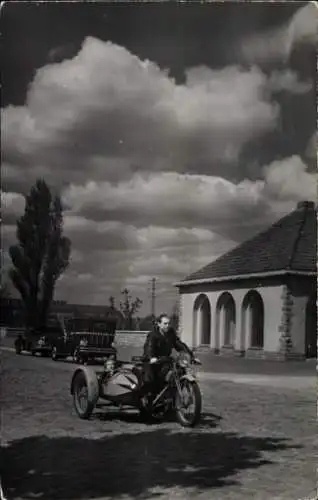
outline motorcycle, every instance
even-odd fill
[[[108,358],[102,371],[97,373],[92,367],[82,366],[76,369],[72,377],[70,391],[73,398],[73,405],[78,416],[82,419],[88,419],[92,414],[100,398],[111,405],[120,409],[129,408],[138,409],[143,419],[147,420],[151,419],[162,420],[169,414],[173,413],[180,425],[184,427],[193,427],[198,424],[201,416],[202,398],[196,375],[194,366],[202,363],[198,359],[191,360],[189,356],[183,353],[175,358],[171,357],[159,358],[156,363],[166,362],[169,367],[162,386],[158,392],[154,394],[151,402],[147,402],[142,394],[142,387],[143,383],[142,376],[144,362],[142,358],[134,357],[131,364],[125,363]]]

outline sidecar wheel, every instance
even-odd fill
[[[187,397],[192,400],[193,412],[188,411],[188,406],[186,406],[184,400],[182,400],[178,392],[176,398],[176,413],[177,419],[181,426],[186,427],[193,427],[199,423],[201,416],[202,402],[202,398],[200,389],[197,383],[184,380],[182,383],[182,392],[187,392],[187,395],[183,397]]]
[[[82,419],[89,419],[94,409],[97,402],[96,391],[90,391],[89,388],[87,378],[84,373],[80,371],[76,375],[73,382],[73,402],[75,410],[78,416]],[[95,384],[98,384],[97,379]]]

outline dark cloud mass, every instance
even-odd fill
[[[67,300],[105,304],[110,294],[118,295],[122,286],[127,285],[145,301],[144,312],[148,312],[149,280],[156,275],[161,290],[160,307],[170,310],[175,299],[172,283],[207,263],[291,210],[300,199],[316,199],[315,46],[317,39],[317,16],[311,5],[297,2],[271,5],[266,3],[178,4],[96,4],[72,3],[6,4],[2,13],[3,35],[3,86],[1,111],[3,240],[5,266],[9,263],[7,251],[15,236],[15,220],[23,212],[25,195],[37,177],[44,177],[55,191],[61,192],[65,208],[65,231],[73,241],[72,265],[58,284],[57,295]]]

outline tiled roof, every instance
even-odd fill
[[[274,273],[280,271],[316,272],[317,246],[316,208],[313,202],[300,202],[295,210],[279,220],[266,230],[239,245],[214,261],[185,278],[179,283],[197,280],[220,278],[226,279],[231,277],[269,273]]]

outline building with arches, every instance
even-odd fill
[[[307,201],[299,202],[294,211],[279,220],[266,230],[258,234],[176,284],[180,294],[180,337],[189,345],[196,348],[203,348],[220,355],[289,359],[316,357],[317,353],[317,216],[315,203]]]

